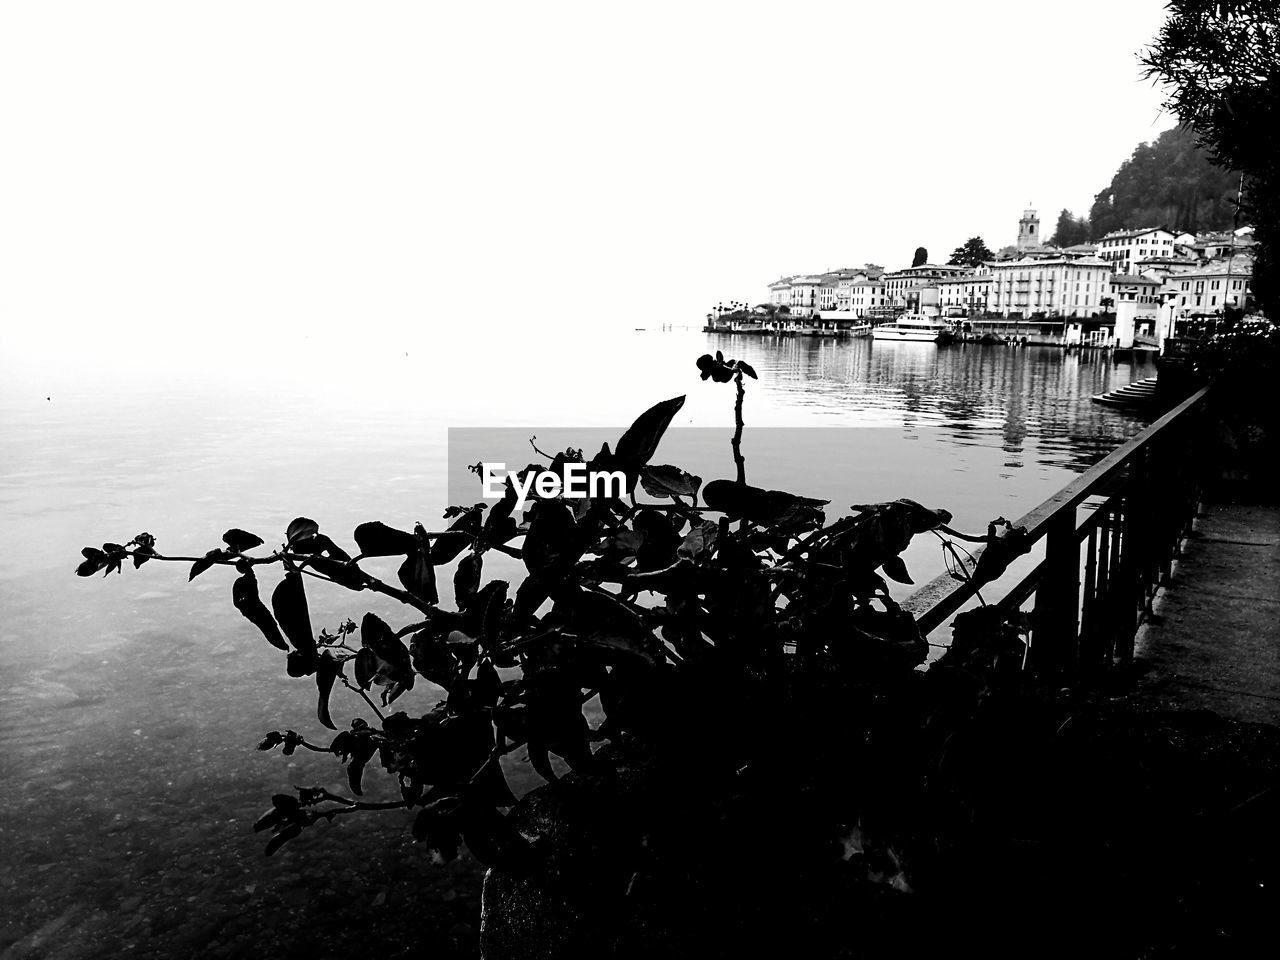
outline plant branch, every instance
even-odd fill
[[[736,396],[734,412],[735,412],[735,432],[731,442],[731,446],[736,469],[736,478],[738,483],[745,485],[746,481],[745,466],[745,459],[741,451],[741,444],[744,426],[743,411],[745,392],[742,372],[738,371],[735,376]]]

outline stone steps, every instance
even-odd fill
[[[1105,405],[1127,408],[1144,408],[1154,404],[1158,394],[1157,378],[1152,377],[1138,381],[1117,389],[1096,395],[1092,398],[1093,402]]]

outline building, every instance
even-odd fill
[[[1112,272],[1108,264],[1099,259],[1058,257],[1045,259],[1026,258],[1014,261],[995,261],[987,265],[991,278],[989,288],[988,311],[1007,317],[1018,316],[1025,318],[1036,316],[1088,317],[1102,309],[1101,300],[1109,294],[1108,282]]]
[[[944,278],[962,274],[970,270],[968,266],[956,265],[924,264],[883,274],[883,280],[890,306],[904,311],[908,307],[906,294],[909,289]]]
[[[835,310],[842,312],[851,312],[855,284],[867,281],[871,279],[864,270],[849,274],[843,274],[839,276],[836,286]]]
[[[1109,279],[1109,295],[1115,304],[1123,302],[1132,302],[1144,307],[1151,307],[1150,313],[1154,313],[1154,307],[1161,302],[1161,293],[1162,281],[1154,277],[1132,274],[1116,274]]]
[[[943,316],[979,316],[987,312],[992,278],[988,268],[984,266],[973,271],[938,279],[936,283],[939,291],[939,308]]]
[[[769,285],[769,303],[776,308],[785,306],[790,309],[792,277],[783,277]]]
[[[1116,274],[1133,274],[1139,260],[1170,258],[1175,256],[1175,234],[1159,226],[1138,230],[1113,231],[1097,241],[1097,257],[1109,264]]]
[[[1227,307],[1242,308],[1246,306],[1252,269],[1252,257],[1239,255],[1233,258],[1216,260],[1170,273],[1165,279],[1162,293],[1175,319],[1208,314],[1221,314]]]
[[[822,273],[819,277],[821,282],[818,291],[818,311],[846,311],[848,306],[841,306],[848,303],[848,286],[856,281],[867,279],[867,272],[850,268],[843,268]]]
[[[926,281],[907,288],[903,292],[906,313],[919,314],[934,317],[940,315],[940,298],[939,289],[936,281]]]
[[[1201,235],[1182,247],[1188,256],[1200,260],[1213,260],[1248,252],[1252,247],[1254,241],[1250,235],[1239,236],[1235,233],[1229,231]]]
[[[820,275],[802,275],[791,278],[789,308],[792,315],[798,317],[811,317],[819,311],[820,293],[824,278]]]
[[[1109,285],[1115,316],[1113,329],[1114,345],[1128,350],[1145,339],[1145,346],[1158,346],[1157,338],[1163,281],[1159,277],[1134,274],[1118,274],[1111,277]]]
[[[1039,249],[1041,245],[1039,230],[1040,222],[1035,209],[1027,209],[1020,220],[1017,240],[1015,245],[1019,254],[1024,254],[1029,251]]]
[[[886,286],[883,280],[869,278],[864,280],[852,282],[849,287],[849,311],[859,318],[884,316],[890,309]]]
[[[1098,256],[1098,248],[1096,244],[1088,243],[1082,243],[1061,248],[1058,252],[1059,255],[1075,259],[1088,257],[1093,258]]]

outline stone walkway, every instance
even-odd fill
[[[1156,601],[1154,619],[1138,633],[1136,654],[1144,677],[1136,695],[1155,706],[1176,709],[1208,709],[1227,718],[1280,725],[1280,507],[1226,503],[1207,506],[1168,586]]]

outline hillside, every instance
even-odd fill
[[[1089,215],[1091,235],[1096,238],[1116,229],[1162,225],[1178,231],[1198,232],[1227,229],[1233,226],[1234,208],[1233,204],[1239,181],[1238,174],[1213,165],[1207,152],[1196,144],[1195,133],[1179,128],[1163,132],[1154,142],[1140,144],[1129,159],[1122,163],[1108,186],[1097,194]]]

